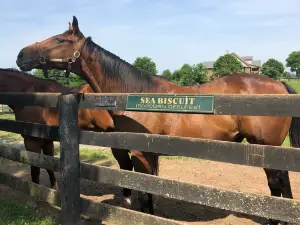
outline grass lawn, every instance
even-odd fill
[[[116,163],[116,161],[113,156],[110,150],[108,149],[101,149],[101,147],[98,148],[100,149],[94,148],[96,149],[87,149],[83,147],[80,147],[80,153],[79,151],[80,156],[80,160],[88,162],[99,161],[105,160],[107,162]],[[60,150],[59,148],[55,148],[55,156],[59,156],[60,152]]]
[[[17,141],[22,141],[23,139],[21,135],[19,134],[13,133],[2,131],[0,131],[0,138],[1,140],[5,140],[10,142]],[[15,118],[14,114],[2,114],[1,116],[0,114],[0,119],[13,120],[15,120]]]
[[[297,80],[289,81],[285,80],[288,84],[292,86],[297,92],[299,95],[300,93],[300,82],[296,81]]]
[[[19,204],[8,199],[1,197],[0,198],[0,224],[7,225],[55,225],[55,224],[50,218],[46,218],[39,215],[32,209],[27,207],[24,205]]]

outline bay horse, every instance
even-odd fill
[[[287,83],[277,81],[262,75],[258,75],[242,73],[224,77],[207,83],[195,86],[181,86],[159,76],[147,74],[137,69],[122,59],[93,42],[90,37],[85,37],[79,28],[77,19],[74,15],[72,24],[67,31],[23,48],[18,54],[16,62],[20,69],[26,71],[36,68],[47,68],[66,69],[83,77],[91,86],[95,92],[124,93],[149,93],[206,94],[297,94]],[[121,111],[112,111],[116,130],[126,132],[149,133],[165,135],[198,138],[237,142],[241,142],[244,138],[251,144],[280,146],[289,132],[291,145],[295,147],[300,147],[300,118],[294,117],[264,116],[222,115],[186,114]],[[264,169],[272,196],[281,196],[287,198],[293,198],[290,183],[288,171],[281,171],[269,169]],[[130,150],[132,162],[136,171],[151,174],[157,174],[158,164],[158,154],[142,152],[135,150]],[[148,194],[148,202],[149,212],[153,214],[152,197]],[[126,200],[130,201],[130,190],[122,192]],[[123,165],[122,169],[132,170],[132,167]],[[272,221],[273,224],[278,224],[278,221]]]
[[[0,92],[25,92],[23,93],[32,92],[73,92],[88,93],[93,92],[89,85],[85,84],[77,88],[68,88],[54,81],[46,80],[25,73],[14,69],[0,69]],[[15,120],[20,121],[45,124],[49,126],[59,126],[59,113],[57,108],[46,108],[33,106],[17,107],[10,105],[9,106],[13,111],[15,115]],[[104,110],[96,110],[78,109],[78,124],[81,129],[99,131],[106,131],[115,127],[113,121],[108,111]],[[24,139],[24,144],[27,151],[38,153],[42,150],[45,155],[52,156],[54,155],[54,149],[53,140],[21,135]],[[39,184],[40,167],[31,166],[31,177],[33,182]],[[57,188],[57,183],[53,170],[47,170],[50,180],[51,188]]]

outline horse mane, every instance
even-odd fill
[[[25,72],[17,70],[18,69],[13,68],[9,68],[3,69],[5,68],[0,68],[0,72],[14,72],[25,73]]]
[[[93,42],[90,37],[86,41],[88,54],[94,55],[94,56],[99,62],[101,66],[101,72],[103,73],[104,79],[113,80],[118,83],[122,88],[124,92],[129,91],[134,89],[134,92],[142,92],[146,91],[151,90],[157,87],[157,85],[154,78],[163,79],[170,82],[170,81],[158,75],[152,75],[146,72],[143,72],[124,60]],[[126,76],[123,75],[126,74]]]

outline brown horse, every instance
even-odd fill
[[[65,32],[24,48],[18,53],[17,64],[22,70],[30,70],[34,68],[47,68],[68,69],[75,73],[80,75],[87,80],[95,92],[105,92],[150,93],[209,94],[283,94],[296,93],[292,88],[285,84],[261,75],[243,74],[238,74],[221,78],[211,82],[197,86],[182,87],[159,76],[151,76],[138,70],[128,63],[94,43],[89,37],[85,38],[79,28],[77,18],[73,17],[72,26]],[[299,118],[268,116],[213,115],[153,113],[147,112],[115,111],[113,116],[115,124],[117,130],[121,131],[158,134],[239,142],[246,138],[249,143],[256,144],[280,146],[290,130],[292,146],[296,147],[300,146]],[[288,172],[265,169],[269,187],[273,196],[280,196],[292,198]],[[157,154],[131,151],[133,164],[136,171],[152,174],[157,174]],[[148,195],[150,205],[152,195]],[[126,193],[128,198],[130,193]]]
[[[26,74],[26,73],[11,69],[0,69],[0,92],[75,92],[88,93],[93,92],[88,84],[82,85],[82,87],[70,89],[56,82],[42,79]],[[25,107],[15,107],[12,105],[8,106],[14,111],[16,120],[28,122],[45,124],[49,126],[59,126],[59,120],[58,109],[54,108],[47,108],[27,106]],[[79,127],[86,130],[94,130],[105,131],[114,128],[114,123],[108,111],[104,110],[93,110],[79,109],[78,114],[78,119]],[[53,141],[51,140],[22,135],[23,137],[26,150],[37,153],[41,153],[41,148],[45,155],[53,156],[54,152],[54,148]],[[39,180],[40,168],[31,165],[31,173],[32,181],[38,184]],[[47,170],[52,188],[56,188],[57,185],[55,176],[53,171]]]

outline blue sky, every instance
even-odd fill
[[[289,53],[295,50],[300,50],[300,0],[294,0],[198,0],[63,0],[46,1],[47,5],[39,0],[29,0],[25,1],[12,0],[1,2],[0,15],[0,47],[1,51],[0,58],[0,68],[17,67],[15,62],[18,51],[25,46],[65,31],[73,15],[77,16],[81,30],[86,36],[91,36],[96,43],[131,63],[138,56],[149,56],[155,61],[160,72],[164,69],[169,68],[173,70],[178,68],[185,63],[195,64],[204,61],[214,60],[219,56],[224,54],[226,50],[235,52],[240,55],[252,55],[256,59],[266,60],[271,57],[281,60],[285,65],[285,60]]]

